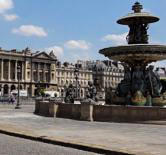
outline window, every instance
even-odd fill
[[[54,74],[52,72],[52,79],[54,79]]]
[[[43,81],[43,73],[41,71],[39,74],[39,80],[42,81]]]
[[[30,79],[30,72],[28,70],[27,74],[27,78]]]
[[[49,76],[48,71],[46,74],[45,72],[46,82],[49,82]]]
[[[39,69],[38,68],[38,63],[35,63],[35,70]]]
[[[37,72],[35,70],[33,73],[33,80],[36,81],[37,81]]]
[[[41,63],[39,68],[42,69],[44,69],[44,63]]]

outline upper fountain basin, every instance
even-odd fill
[[[116,22],[119,23],[117,24],[128,25],[135,23],[138,19],[138,21],[142,21],[140,22],[145,24],[152,23],[159,21],[159,17],[154,16],[147,12],[142,12],[138,13],[130,13],[127,15],[121,18]]]
[[[137,62],[142,63],[146,63],[146,64],[157,61],[166,59],[166,45],[161,45],[143,44],[132,44],[130,45],[125,45],[113,47],[105,48],[100,50],[99,53],[100,53],[113,60],[118,61],[119,61],[132,64],[133,63]]]

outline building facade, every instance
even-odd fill
[[[65,95],[65,90],[71,83],[74,87],[74,88],[79,90],[78,95],[79,97],[84,98],[86,94],[86,90],[88,87],[88,83],[89,81],[93,82],[92,71],[85,69],[80,66],[81,67],[77,67],[76,64],[72,64],[66,63],[63,64],[58,64],[56,68],[56,75],[57,87],[60,94],[64,97]],[[76,67],[78,70],[77,74],[76,72]],[[79,86],[78,87],[78,88],[75,87]]]
[[[66,62],[64,64],[58,63],[57,62],[56,71],[56,76],[57,88],[61,96],[65,96],[65,89],[71,84],[73,85],[76,90],[76,80],[78,83],[79,87],[79,97],[85,98],[84,97],[86,96],[86,92],[88,88],[88,83],[89,81],[96,85],[97,89],[105,91],[106,89],[111,87],[111,88],[115,89],[123,78],[124,74],[124,70],[123,66],[119,63],[117,63],[110,61],[98,61],[100,60],[94,61],[84,61],[78,60],[75,64],[71,64]],[[75,71],[76,67],[78,70],[78,81],[76,79]]]
[[[30,96],[34,96],[37,92],[37,88],[42,85],[43,86],[48,88],[49,89],[56,89],[55,75],[56,73],[56,56],[54,56],[52,51],[48,56],[48,54],[44,52],[38,53],[40,52],[32,53],[27,47],[25,50],[19,51],[14,50],[8,51],[0,49],[0,58],[1,56],[0,63],[0,90],[2,95],[6,95],[10,94],[11,91],[14,90],[18,89],[18,77],[20,80],[20,89],[22,89],[27,90],[27,91]],[[20,72],[18,72],[18,65],[20,68]]]
[[[62,64],[58,61],[56,56],[54,55],[53,51],[48,54],[45,52],[32,52],[27,48],[21,51],[14,50],[8,51],[0,49],[0,57],[1,55],[0,64],[0,91],[2,95],[9,95],[11,91],[18,89],[18,77],[20,82],[20,89],[27,90],[29,96],[33,96],[37,95],[39,88],[43,87],[47,90],[59,91],[60,96],[64,98],[66,89],[71,83],[78,92],[79,97],[84,98],[87,90],[89,81],[93,83],[99,87],[99,89],[104,89],[111,87],[116,88],[118,84],[123,78],[124,73],[123,68],[121,64],[110,61],[77,61],[77,63],[73,64],[66,62]],[[20,71],[18,73],[18,66],[20,67]]]
[[[124,74],[124,70],[123,66],[119,63],[108,60],[102,61],[99,60],[95,61],[80,61],[76,62],[79,64],[83,64],[81,65],[88,70],[91,70],[92,72],[92,78],[95,84],[98,85],[99,89],[103,89],[110,88],[110,87],[114,89],[116,88],[119,83],[123,80]]]

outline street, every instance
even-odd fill
[[[161,155],[165,155],[166,153],[165,149],[166,145],[166,133],[165,135],[166,120],[160,121],[145,122],[135,123],[125,123],[103,122],[91,122],[68,119],[48,117],[39,116],[34,114],[34,105],[22,105],[22,109],[14,109],[14,106],[10,105],[0,105],[0,131],[6,131],[9,133],[15,133],[18,135],[25,135],[37,138],[43,137],[48,140],[59,142],[74,144],[78,146],[85,146],[107,150],[120,152],[132,154]],[[13,140],[13,137],[9,138],[12,140],[3,139],[4,136],[0,136],[0,155],[5,153],[6,150],[13,151],[17,150],[16,154],[21,153],[21,149],[27,152],[36,151],[34,154],[39,154],[46,151],[48,152],[46,155],[50,153],[61,152],[64,154],[75,154],[75,152],[71,153],[69,152],[75,149],[70,149],[65,152],[66,148],[62,149],[64,147],[58,147],[60,149],[54,149],[57,148],[53,145],[44,144],[30,141],[30,142],[26,144],[24,139],[17,140]],[[76,154],[80,154],[82,153],[76,150]],[[9,146],[12,142],[13,146]]]
[[[0,155],[99,155],[95,153],[92,153],[75,149],[63,147],[62,146],[58,146],[50,144],[43,143],[41,142],[37,142],[25,139],[14,137],[6,135],[0,134]]]

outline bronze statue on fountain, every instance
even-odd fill
[[[146,12],[140,12],[143,8],[139,2],[137,2],[132,6],[133,13],[129,13],[128,15],[123,17],[117,21],[118,24],[127,25],[129,28],[129,32],[126,38],[128,45],[112,47],[101,49],[99,52],[109,58],[116,61],[121,61],[124,66],[124,78],[118,86],[116,90],[115,95],[110,95],[115,97],[113,97],[111,102],[117,104],[124,104],[143,105],[147,104],[147,101],[151,101],[149,99],[150,96],[152,99],[152,104],[155,105],[166,105],[165,95],[161,93],[162,86],[159,77],[153,71],[153,66],[148,66],[149,63],[154,62],[160,60],[166,60],[166,46],[162,45],[149,45],[148,42],[149,36],[147,32],[150,23],[153,23],[159,21],[159,18],[150,14]]]

